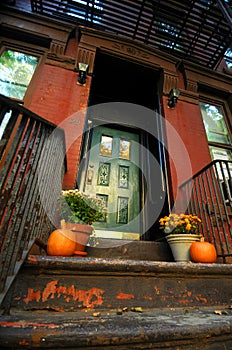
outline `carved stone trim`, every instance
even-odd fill
[[[90,47],[86,45],[80,44],[79,44],[77,52],[77,56],[76,60],[75,69],[78,70],[78,63],[81,62],[87,64],[88,64],[88,74],[93,74],[95,56],[96,52],[96,47]]]
[[[198,89],[198,86],[197,81],[192,81],[194,80],[187,79],[186,82],[186,90],[196,93],[197,93]]]
[[[43,18],[42,16],[26,13],[22,13],[14,10],[14,9],[9,10],[2,8],[0,10],[1,21],[1,25],[5,27],[7,37],[22,42],[24,41],[27,42],[29,36],[35,35],[34,36],[38,41],[37,45],[45,45],[48,49],[47,42],[53,41],[50,45],[50,51],[53,53],[58,51],[63,52],[71,32],[76,28],[76,24],[64,23],[65,22],[59,23],[52,19]]]
[[[180,94],[178,99],[181,101],[183,101],[194,104],[199,104],[199,94],[192,91],[184,90],[185,89],[180,89]]]
[[[64,55],[65,52],[66,42],[65,43],[56,41],[53,40],[51,43],[49,53],[54,54],[58,56],[60,55]]]
[[[168,94],[172,88],[178,88],[178,79],[177,75],[174,75],[173,72],[170,72],[164,71],[164,76],[163,93],[167,95],[169,95]]]
[[[207,86],[211,90],[216,89],[224,93],[231,93],[231,77],[228,73],[227,75],[217,71],[213,71],[195,64],[183,60],[182,65],[180,70],[184,77],[186,90],[191,91],[197,93],[199,90],[200,86]]]
[[[55,66],[64,68],[65,69],[72,70],[72,72],[75,68],[75,61],[76,63],[75,58],[64,55],[59,55],[48,53],[46,63],[47,64]]]
[[[161,54],[157,49],[150,47],[146,45],[124,37],[117,36],[116,34],[108,33],[85,27],[79,27],[80,36],[81,36],[79,45],[80,53],[77,55],[81,55],[81,50],[85,48],[95,53],[97,48],[104,52],[109,53],[128,60],[132,60],[141,64],[147,65],[155,69],[164,69],[173,72],[173,76],[176,72],[176,68],[177,58],[168,54]]]
[[[49,48],[51,42],[51,38],[47,35],[43,33],[38,33],[32,30],[26,30],[23,28],[18,27],[6,23],[2,23],[0,26],[1,38],[5,38],[2,40],[7,40],[14,41],[20,38],[21,39],[20,43],[21,47],[25,42],[25,45],[32,45],[37,46],[44,50]]]
[[[142,50],[138,49],[131,45],[122,43],[113,43],[112,45],[112,49],[123,53],[127,55],[136,57],[142,59],[149,60],[151,57],[152,56]]]

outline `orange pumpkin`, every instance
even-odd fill
[[[208,242],[202,241],[198,242],[193,242],[190,247],[190,255],[191,259],[193,262],[204,263],[215,263],[217,258],[217,254],[214,245]]]
[[[69,256],[73,255],[76,247],[75,236],[75,235],[71,230],[63,229],[58,229],[54,231],[53,231],[49,237],[47,244],[47,251],[48,255],[57,256]]]

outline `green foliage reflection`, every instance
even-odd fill
[[[10,50],[5,50],[2,54],[0,58],[0,93],[6,96],[15,98],[19,99],[23,99],[28,86],[30,82],[36,67],[38,63],[38,57],[33,56],[19,52]]]

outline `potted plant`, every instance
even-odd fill
[[[163,217],[159,220],[160,226],[164,233],[172,251],[175,261],[187,261],[191,260],[190,255],[190,248],[192,243],[196,241],[200,241],[202,236],[199,232],[201,220],[197,215],[189,214],[183,214],[185,213],[177,214],[173,213],[168,216]]]
[[[59,207],[61,223],[61,228],[71,230],[75,232],[76,236],[76,251],[83,251],[88,241],[93,242],[95,239],[94,234],[94,230],[92,224],[97,221],[102,219],[105,214],[105,207],[104,203],[100,197],[88,195],[79,191],[77,188],[73,190],[63,190],[60,200],[60,207]]]

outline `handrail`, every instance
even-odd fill
[[[217,163],[221,161],[219,159],[217,160],[218,159],[214,160],[209,163],[204,167],[202,168],[190,178],[184,181],[179,187],[180,188],[186,185],[186,184],[194,179],[200,175],[208,169],[210,168]],[[223,160],[223,163],[228,164],[232,164],[232,161],[227,160]]]
[[[216,247],[218,257],[222,259],[223,262],[231,261],[232,253],[232,161],[224,160],[213,160],[212,162],[203,168],[179,186],[180,193],[182,196],[182,207],[184,207],[186,213],[193,213],[199,216],[202,220],[202,233],[207,241],[212,242]]]
[[[8,290],[33,244],[37,239],[46,242],[50,233],[54,228],[57,212],[57,203],[62,187],[62,182],[66,167],[66,152],[64,130],[47,121],[8,98],[0,94],[0,123],[2,130],[2,134],[0,146],[0,162],[1,166],[0,179],[0,196],[1,200],[0,213],[0,303],[2,303]]]
[[[15,100],[9,98],[1,94],[0,95],[0,103],[4,104],[8,106],[8,108],[13,110],[15,109],[20,113],[23,115],[25,114],[29,117],[34,118],[34,119],[42,122],[45,124],[55,128],[57,127],[57,125],[41,117],[33,112],[29,110],[23,106],[18,102]]]

